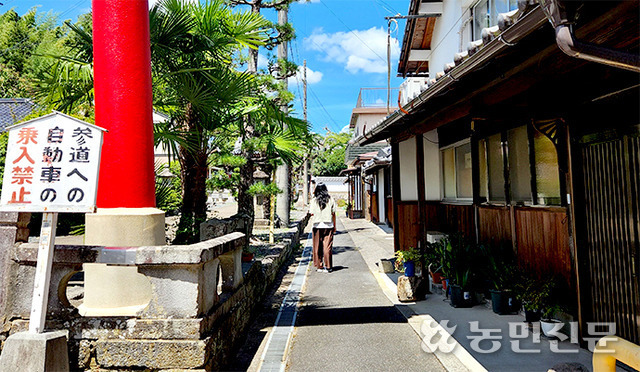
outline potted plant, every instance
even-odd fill
[[[433,283],[437,284],[441,283],[443,279],[442,272],[442,268],[439,257],[437,253],[437,246],[441,243],[439,242],[437,243],[427,243],[427,244],[424,256],[427,267]]]
[[[540,320],[541,328],[544,335],[550,338],[554,338],[556,336],[552,332],[557,325],[563,323],[562,321],[557,319],[553,318],[557,312],[561,311],[563,309],[558,305],[550,305],[545,307]]]
[[[415,266],[416,262],[419,262],[421,258],[421,254],[419,250],[411,246],[408,250],[400,250],[395,253],[396,259],[397,262],[402,264],[404,269],[404,276],[411,277],[415,275]]]
[[[472,286],[475,274],[474,270],[476,267],[474,262],[476,258],[476,247],[471,244],[460,234],[455,234],[445,239],[438,249],[438,253],[441,259],[441,265],[443,274],[449,279],[449,285],[451,293],[451,305],[454,307],[469,307],[473,305]]]
[[[458,308],[469,307],[473,306],[473,301],[472,297],[469,283],[469,279],[472,271],[469,269],[463,272],[458,272],[454,280],[455,284],[451,285],[451,306]]]
[[[525,313],[525,322],[535,322],[540,320],[541,315],[541,311],[545,306],[549,298],[552,286],[552,281],[548,280],[541,280],[528,276],[518,285],[517,294],[518,299],[522,302]]]
[[[511,246],[503,243],[502,245],[495,247],[487,246],[483,247],[484,256],[487,260],[487,274],[488,280],[491,285],[489,292],[491,296],[492,308],[494,313],[502,315],[519,311],[521,304],[517,298],[514,290],[517,286],[519,281],[519,272]]]

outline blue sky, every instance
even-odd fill
[[[326,128],[334,132],[339,131],[349,124],[351,112],[356,103],[360,87],[386,87],[386,49],[387,41],[385,16],[408,13],[409,0],[313,0],[305,3],[294,3],[290,9],[289,22],[293,24],[297,37],[292,43],[289,51],[291,60],[302,66],[303,60],[307,59],[308,101],[308,118],[315,132],[324,133]],[[90,11],[91,0],[0,0],[0,13],[14,7],[20,15],[36,5],[40,11],[52,11],[60,15],[61,20],[70,19],[74,22],[80,14]],[[392,33],[392,87],[396,87],[403,81],[395,73],[405,22],[399,20],[399,29]],[[296,95],[295,115],[302,118],[302,85],[291,79],[290,90]],[[266,8],[262,13],[271,20],[275,19],[275,11]],[[261,49],[260,54],[264,57],[270,52]],[[261,58],[262,63],[266,58]]]

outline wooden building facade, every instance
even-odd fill
[[[395,228],[395,250],[402,250],[425,241],[428,231],[461,232],[477,242],[495,244],[511,243],[521,267],[542,276],[559,276],[576,303],[575,315],[583,329],[587,322],[612,322],[616,324],[617,334],[636,343],[640,343],[640,297],[638,273],[640,269],[640,30],[638,2],[620,1],[552,2],[567,13],[558,18],[548,0],[538,5],[523,7],[511,23],[465,55],[456,56],[456,64],[430,81],[430,87],[359,140],[361,144],[389,138],[392,148],[393,224]],[[592,53],[596,56],[590,60],[568,55],[561,44],[566,17],[573,22],[571,30],[574,49],[582,47],[581,55]]]

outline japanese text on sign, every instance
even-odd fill
[[[92,212],[95,208],[96,193],[103,129],[59,113],[54,113],[10,128],[2,193],[0,201],[0,209],[36,212]]]

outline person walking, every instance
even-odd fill
[[[336,230],[336,204],[329,194],[328,190],[325,184],[321,182],[316,185],[314,192],[314,197],[311,202],[309,212],[312,216],[313,254],[313,262],[318,272],[332,272],[332,255],[333,237]]]

